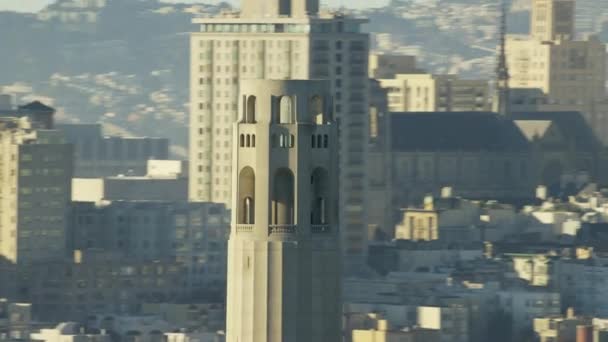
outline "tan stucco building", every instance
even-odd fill
[[[489,110],[489,91],[488,82],[484,80],[463,80],[454,75],[438,75],[418,73],[414,74],[398,74],[389,79],[379,79],[380,86],[388,90],[388,109],[392,112],[434,112],[485,111]]]

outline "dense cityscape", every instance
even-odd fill
[[[394,0],[385,5],[332,8],[318,0],[242,0],[240,4],[166,3],[156,0],[57,0],[36,13],[0,12],[0,341],[116,342],[608,342],[608,111],[607,76],[608,3],[604,0]]]

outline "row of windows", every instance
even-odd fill
[[[256,143],[256,136],[254,135],[246,134],[241,134],[240,137],[240,147],[255,147]]]
[[[331,33],[335,32],[340,33],[360,33],[360,24],[357,22],[343,22],[339,21],[334,23],[322,23],[314,25],[306,24],[285,24],[281,23],[273,24],[200,24],[200,32],[206,32],[210,33],[214,32],[223,33]]]
[[[311,138],[311,146],[313,149],[318,148],[328,148],[329,146],[329,139],[328,135],[312,135]]]
[[[278,134],[280,135],[273,134],[271,140],[272,147],[277,148],[275,147],[286,148],[293,148],[295,145],[295,139],[294,135],[282,134]]]
[[[213,41],[209,40],[200,40],[199,43],[200,48],[210,47],[214,45],[221,48],[222,44],[226,47],[236,47],[240,45],[242,47],[263,47],[265,43],[269,47],[273,47],[275,41],[271,40],[266,41],[262,40],[217,40]],[[299,48],[301,43],[298,41],[283,40],[279,40],[275,42],[279,48],[287,46],[292,43],[294,47]]]

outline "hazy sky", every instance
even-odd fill
[[[53,2],[53,0],[0,0],[0,10],[29,11],[37,11],[49,3]],[[323,4],[326,4],[332,6],[338,6],[343,5],[346,7],[370,7],[382,5],[388,3],[389,0],[321,0]],[[193,3],[200,2],[207,3],[220,2],[220,0],[169,0],[166,2],[188,2]],[[237,3],[240,1],[238,0],[230,0],[227,2]]]

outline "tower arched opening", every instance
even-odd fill
[[[238,185],[238,209],[237,207],[238,224],[255,224],[255,173],[251,167],[244,167],[239,174]]]
[[[275,225],[293,225],[295,221],[294,214],[294,176],[291,170],[285,168],[281,168],[275,173],[273,185],[274,185],[272,196],[272,205],[271,222]]]

